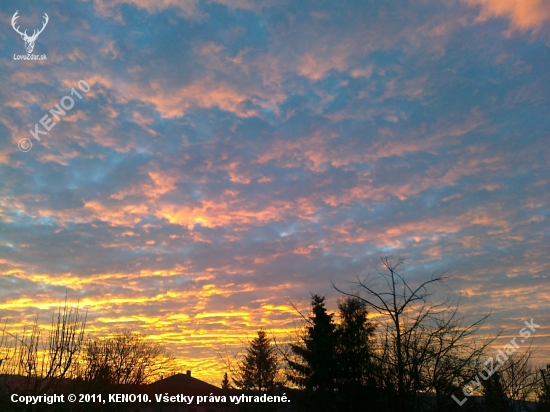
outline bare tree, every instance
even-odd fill
[[[7,395],[11,392],[9,385],[9,375],[13,372],[14,350],[14,343],[12,338],[11,340],[9,334],[6,330],[6,323],[5,321],[0,331],[0,403],[2,398],[2,397]]]
[[[6,330],[7,323],[5,321],[0,331],[0,375],[4,375],[9,373],[12,369],[10,365],[10,361],[12,361],[14,353],[13,341],[9,339],[9,334]]]
[[[172,358],[158,343],[146,340],[145,336],[137,333],[124,332],[116,334],[112,337],[91,339],[86,342],[84,350],[83,363],[84,363],[83,378],[87,381],[98,381],[109,384],[140,384],[152,381],[170,373],[174,367]]]
[[[21,392],[34,393],[57,389],[63,378],[68,376],[79,356],[83,341],[86,323],[86,314],[80,314],[78,306],[70,307],[65,299],[65,305],[52,315],[51,325],[46,338],[44,338],[37,317],[28,332],[26,327],[21,335],[14,335],[4,332],[3,337],[11,335],[10,344],[7,339],[2,342],[3,353],[8,355],[5,360],[7,364],[0,370],[7,375],[18,375],[24,377],[23,386],[18,388]]]
[[[442,396],[450,395],[464,381],[475,374],[475,368],[480,362],[486,348],[495,339],[490,339],[479,343],[473,338],[488,316],[483,317],[469,326],[462,326],[463,319],[458,317],[458,306],[452,307],[448,300],[440,302],[430,302],[432,294],[427,290],[431,287],[444,284],[444,277],[435,273],[430,279],[415,287],[409,284],[400,270],[403,263],[401,259],[394,262],[391,257],[382,257],[381,261],[385,272],[378,271],[379,279],[384,280],[387,287],[384,291],[376,291],[369,278],[352,283],[352,289],[367,294],[364,298],[358,293],[348,293],[333,285],[336,290],[345,295],[359,298],[368,308],[381,315],[380,320],[382,332],[379,341],[379,346],[374,355],[376,361],[380,386],[390,393],[396,391],[397,402],[396,409],[401,412],[418,410],[420,406],[417,394],[431,392],[436,394],[436,402],[444,402]]]
[[[541,383],[541,377],[537,368],[533,367],[530,361],[532,354],[530,346],[526,351],[509,355],[504,367],[500,369],[500,378],[503,389],[506,396],[510,401],[510,407],[513,412],[520,412],[525,410],[525,404],[536,397],[537,390]]]

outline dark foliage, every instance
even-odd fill
[[[275,349],[264,330],[258,330],[258,337],[251,342],[246,354],[240,362],[237,376],[233,378],[233,382],[238,389],[262,392],[269,391],[274,388],[278,365]]]
[[[306,395],[312,408],[318,408],[322,406],[325,410],[329,410],[337,384],[338,367],[337,362],[337,347],[338,343],[336,327],[333,321],[333,315],[328,313],[325,306],[325,297],[317,295],[312,295],[311,306],[311,312],[305,332],[298,344],[291,345],[291,351],[295,358],[287,360],[290,369],[289,380],[305,390]]]
[[[511,412],[510,406],[502,385],[500,377],[500,374],[497,372],[490,376],[488,380],[483,381],[484,403],[487,412]]]

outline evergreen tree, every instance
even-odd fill
[[[301,342],[290,347],[293,358],[287,360],[289,371],[289,380],[306,390],[306,402],[311,410],[321,410],[325,411],[332,410],[334,403],[333,394],[336,386],[337,360],[337,336],[332,314],[328,314],[325,305],[325,298],[318,295],[312,295],[311,312],[305,334],[301,338]]]
[[[341,373],[339,377],[339,382],[343,385],[351,383],[362,385],[366,384],[371,372],[371,365],[372,343],[375,327],[367,320],[367,310],[366,306],[360,299],[353,297],[348,297],[338,303],[340,322],[336,329],[338,340],[338,362]]]
[[[536,411],[539,412],[550,412],[550,364],[548,364],[545,369],[540,370],[542,381],[542,385],[541,392],[539,396],[539,402]]]
[[[508,399],[505,393],[501,382],[500,375],[497,371],[487,380],[483,382],[484,390],[484,399],[486,410],[488,412],[510,412],[511,410]]]
[[[375,327],[367,320],[367,309],[365,303],[358,298],[350,296],[338,302],[340,322],[336,329],[338,341],[337,351],[338,379],[338,388],[343,409],[357,411],[363,410],[367,407],[364,400],[366,394],[372,401],[375,391],[375,385],[372,368],[372,343]]]
[[[228,378],[228,374],[226,373],[224,373],[224,375],[221,386],[222,389],[231,389],[231,385]]]
[[[237,388],[244,390],[265,391],[273,389],[278,368],[278,361],[275,350],[266,334],[264,330],[258,330],[258,337],[251,342],[246,354],[239,364],[237,376],[233,381]]]

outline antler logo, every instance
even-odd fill
[[[44,13],[45,20],[41,29],[39,30],[34,30],[32,36],[27,36],[26,29],[23,33],[19,30],[19,26],[16,28],[16,21],[18,17],[18,11],[16,11],[12,19],[12,26],[15,31],[20,34],[22,38],[25,42],[25,46],[27,53],[31,54],[34,48],[35,42],[39,35],[44,29],[48,23],[49,19],[48,14]]]

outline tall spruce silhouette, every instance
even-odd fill
[[[364,400],[366,395],[373,402],[376,392],[376,382],[374,381],[372,359],[375,327],[368,321],[366,303],[355,297],[347,297],[338,301],[340,323],[336,326],[337,342],[337,359],[338,370],[336,374],[340,405],[343,410],[364,411],[368,407]]]
[[[231,389],[231,385],[229,381],[228,374],[226,373],[224,373],[224,375],[221,386],[222,389]]]
[[[288,377],[290,381],[305,390],[306,402],[310,410],[319,410],[328,411],[334,409],[334,392],[336,388],[338,368],[337,361],[337,336],[332,314],[327,313],[324,296],[313,294],[311,302],[311,314],[307,319],[308,325],[299,343],[290,346],[293,358],[287,360],[289,371]]]
[[[487,412],[511,412],[511,410],[508,399],[503,388],[499,372],[496,372],[487,380],[483,382],[484,391],[484,401]]]
[[[278,368],[278,362],[275,347],[271,345],[271,341],[264,330],[258,330],[258,337],[251,341],[246,354],[239,364],[237,376],[232,379],[237,388],[245,390],[262,391],[268,391],[273,389]]]
[[[545,369],[540,370],[542,380],[541,391],[539,398],[539,402],[537,406],[536,412],[550,412],[550,364],[548,364]]]

